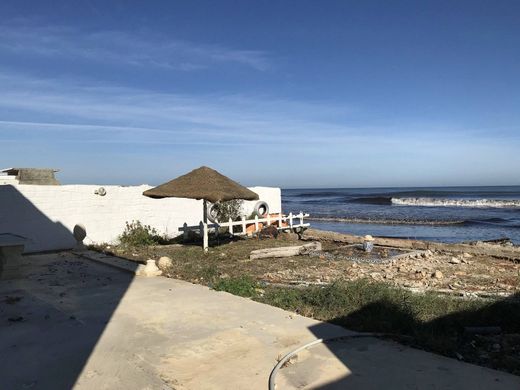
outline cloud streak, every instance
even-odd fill
[[[272,68],[272,62],[267,52],[256,50],[248,50],[236,49],[214,44],[203,44],[181,40],[163,35],[144,32],[104,31],[88,32],[68,26],[57,26],[47,27],[22,25],[15,23],[7,23],[0,26],[0,50],[9,55],[21,55],[72,61],[79,60],[87,61],[91,63],[101,63],[119,66],[124,66],[182,71],[197,71],[221,65],[236,65],[259,71],[266,71]]]
[[[409,172],[436,171],[439,178],[448,177],[458,170],[489,171],[489,161],[493,161],[493,169],[506,170],[508,166],[520,164],[517,154],[518,143],[489,133],[442,124],[405,123],[382,125],[367,121],[362,125],[355,125],[357,110],[351,110],[343,104],[317,103],[238,94],[185,95],[80,82],[67,79],[39,79],[0,69],[0,141],[10,145],[3,154],[7,165],[44,165],[69,167],[71,157],[91,160],[92,155],[103,153],[102,162],[108,158],[120,173],[113,176],[116,182],[126,169],[144,169],[160,161],[164,164],[182,164],[187,168],[202,164],[212,165],[244,179],[251,180],[245,166],[260,166],[272,173],[255,173],[258,180],[251,184],[299,185],[310,179],[317,185],[334,185],[334,180],[348,180],[349,185],[366,185],[370,182],[391,185],[393,180],[401,180],[398,184],[412,184]],[[69,175],[72,181],[87,171],[94,182],[100,166],[78,164]],[[43,150],[42,154],[28,154],[26,150]],[[157,183],[168,177],[156,176]]]
[[[145,138],[167,142],[178,136],[196,142],[212,140],[221,144],[249,143],[274,145],[282,142],[303,143],[324,141],[317,133],[327,131],[330,136],[345,136],[346,126],[340,126],[332,121],[326,122],[319,117],[333,118],[344,114],[345,108],[286,100],[234,95],[217,95],[191,96],[156,92],[130,88],[84,85],[64,80],[43,80],[30,78],[8,72],[0,72],[0,81],[4,88],[0,98],[1,127],[4,133],[11,129],[36,133],[51,132],[65,134],[70,137],[96,138],[103,133],[103,139],[125,136],[125,142],[145,142]]]

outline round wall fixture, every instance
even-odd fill
[[[256,203],[254,207],[254,214],[261,218],[265,218],[269,213],[269,208],[268,204],[264,201],[260,201]]]
[[[94,191],[94,193],[100,196],[104,196],[106,195],[106,191],[104,187],[99,187],[98,189]]]

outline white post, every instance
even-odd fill
[[[245,218],[246,218],[245,216],[241,216],[242,224],[242,231],[243,235],[247,235],[246,228]]]
[[[278,228],[281,229],[283,228],[282,221],[282,214],[281,212],[277,215],[279,215],[279,224]]]
[[[205,199],[203,202],[203,248],[204,252],[208,252],[208,236],[207,217],[207,203]]]
[[[258,215],[255,215],[255,231],[256,233],[259,229],[258,219]]]
[[[270,214],[267,214],[267,226],[270,226],[271,224]]]
[[[229,232],[232,237],[233,235],[233,227],[232,222],[233,222],[230,216],[229,221]]]
[[[291,231],[293,227],[293,215],[291,211],[289,214],[289,224]]]
[[[203,245],[204,252],[208,252],[209,248],[208,250],[208,227],[206,222],[203,227],[204,230]]]

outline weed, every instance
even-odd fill
[[[239,277],[233,278],[220,279],[214,284],[214,289],[218,291],[225,291],[230,293],[236,295],[244,297],[253,297],[257,294],[256,290],[257,286],[257,283],[251,276],[245,275]]]
[[[149,225],[143,225],[140,221],[136,221],[128,222],[127,220],[126,224],[125,229],[119,238],[122,245],[131,247],[135,247],[153,245],[160,244],[163,240],[158,234],[157,230],[153,228]]]

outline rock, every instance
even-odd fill
[[[444,275],[442,273],[440,270],[436,270],[432,275],[433,278],[438,279],[442,279]]]
[[[278,229],[273,225],[269,225],[261,230],[258,234],[258,238],[260,239],[277,238],[279,234]]]
[[[481,353],[480,355],[479,353],[479,358],[482,360],[488,360],[489,358],[489,354],[485,353]]]
[[[158,268],[164,271],[164,270],[169,268],[173,266],[173,262],[171,258],[167,256],[161,256],[157,262],[157,264]]]
[[[463,253],[463,258],[469,258],[473,257],[471,254],[467,253]]]
[[[144,276],[149,277],[158,276],[162,274],[162,272],[157,266],[155,260],[150,259],[146,261],[146,265],[139,265],[139,266],[136,271],[136,275],[139,276]]]
[[[461,262],[461,260],[460,259],[456,257],[452,257],[449,261],[450,264],[460,264]]]

